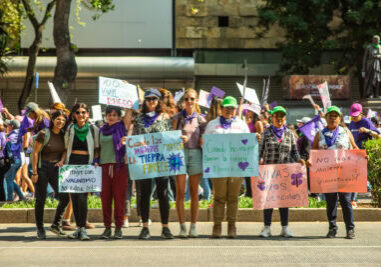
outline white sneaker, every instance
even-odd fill
[[[124,228],[128,228],[129,226],[129,221],[127,217],[124,221],[124,223],[122,227]]]
[[[198,234],[196,230],[196,225],[195,223],[191,223],[190,228],[189,234],[188,236],[192,238],[197,238],[198,236]]]
[[[289,230],[288,226],[282,226],[282,230],[280,235],[284,237],[290,238],[293,237],[293,233]]]
[[[271,236],[271,230],[270,226],[264,226],[260,234],[261,237],[267,238]]]
[[[180,224],[180,230],[179,237],[184,238],[188,237],[187,236],[187,232],[186,225],[187,224],[184,223]]]
[[[138,227],[142,227],[143,225],[142,219],[140,219],[138,225]],[[151,219],[148,220],[148,225],[151,225],[152,223]]]

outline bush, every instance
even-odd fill
[[[374,140],[370,140],[365,143],[365,148],[367,151],[369,157],[368,166],[368,180],[371,186],[372,201],[372,205],[375,207],[381,208],[381,139]]]

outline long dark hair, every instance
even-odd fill
[[[53,129],[54,125],[54,120],[60,116],[63,116],[66,120],[65,126],[60,130],[63,132],[66,130],[68,123],[68,118],[66,114],[63,110],[58,110],[52,114],[51,117],[49,128],[51,130]]]
[[[159,114],[163,113],[163,105],[164,105],[161,99],[158,100],[158,105],[156,107],[155,111]],[[142,114],[148,113],[149,111],[146,105],[146,100],[144,100],[142,106]]]
[[[76,120],[74,116],[75,112],[80,108],[82,108],[86,110],[88,112],[90,112],[89,107],[88,108],[87,104],[83,103],[78,103],[74,105],[71,111],[70,118],[73,123],[76,123]]]

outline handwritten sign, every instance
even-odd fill
[[[310,191],[314,193],[352,192],[365,193],[367,192],[367,169],[366,150],[312,150],[310,154],[310,159],[312,163],[310,170]]]
[[[92,117],[94,121],[102,121],[103,119],[101,107],[101,105],[93,105],[92,107],[91,105],[92,113]]]
[[[127,154],[130,177],[133,180],[138,180],[143,179],[177,175],[186,173],[186,168],[184,160],[184,152],[183,143],[181,137],[181,131],[167,131],[169,132],[164,132],[140,135],[132,136],[128,137],[126,141]]]
[[[256,135],[254,134],[244,133],[246,134],[218,134],[204,135],[203,156],[203,178],[241,177],[258,176],[258,144]]]
[[[97,192],[101,192],[102,186],[102,168],[91,165],[65,165],[59,168],[59,192],[66,193],[76,193]]]
[[[209,97],[210,93],[201,89],[199,93],[199,100],[198,104],[201,106],[208,108],[210,108],[210,102],[208,102]]]
[[[139,97],[137,87],[134,85],[122,80],[103,77],[99,77],[99,103],[101,104],[112,105],[132,109],[139,109]]]
[[[259,176],[255,177],[252,177],[253,207],[255,210],[259,210],[272,208],[301,207],[308,206],[308,196],[307,181],[306,168],[298,163],[294,163],[292,164],[284,164],[262,165],[259,166]]]
[[[256,92],[255,89],[250,88],[246,87],[245,90],[245,96],[243,96],[243,90],[244,86],[237,82],[236,84],[241,94],[244,98],[246,100],[253,104],[260,106],[261,106]]]

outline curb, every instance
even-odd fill
[[[290,222],[306,222],[327,221],[326,208],[290,208]],[[0,223],[35,223],[34,209],[0,209]],[[360,208],[358,209],[354,209],[354,220],[358,222],[363,221],[381,221],[381,208]],[[237,221],[242,222],[263,222],[263,213],[261,210],[245,209],[238,209]],[[88,222],[99,223],[103,222],[102,209],[88,209]],[[207,209],[199,209],[198,221],[201,222],[213,221],[213,208]],[[44,209],[44,223],[50,223],[53,221],[55,213],[55,208]],[[153,222],[160,222],[160,214],[159,209],[151,209],[150,218]],[[178,222],[177,214],[175,209],[171,209],[169,221],[172,222]],[[129,218],[129,222],[137,222],[138,219],[135,208]],[[276,222],[280,221],[279,214],[276,210],[273,214],[273,221]],[[338,221],[343,221],[342,211],[339,207],[338,212]],[[186,221],[190,221],[190,212],[188,208],[185,212]]]

